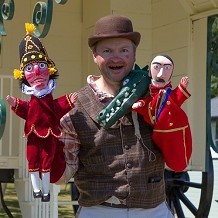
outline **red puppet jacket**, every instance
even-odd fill
[[[32,95],[30,101],[25,101],[17,98],[16,101],[17,101],[16,106],[11,109],[20,117],[26,120],[24,130],[24,136],[28,136],[33,131],[38,137],[45,138],[51,134],[54,136],[59,138],[61,136],[61,132],[59,128],[60,124],[60,120],[62,116],[66,114],[73,106],[70,100],[68,95],[55,99],[54,100],[51,93],[42,98],[38,98]]]
[[[187,167],[192,151],[192,139],[190,127],[187,115],[181,108],[182,103],[191,96],[185,88],[181,84],[173,90],[171,90],[172,86],[170,84],[160,89],[150,84],[150,95],[144,99],[138,100],[143,103],[144,106],[133,110],[143,115],[146,122],[154,126],[153,133],[153,139],[162,152],[166,163],[168,167],[175,171],[183,171]]]

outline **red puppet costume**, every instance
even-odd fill
[[[60,118],[68,112],[74,107],[73,103],[77,97],[76,93],[53,99],[53,92],[55,88],[55,80],[58,75],[53,61],[49,57],[44,47],[39,39],[31,34],[35,28],[33,24],[28,24],[27,22],[26,27],[27,34],[22,40],[19,47],[20,55],[20,70],[14,70],[14,75],[15,79],[19,79],[22,88],[22,92],[31,96],[29,101],[22,100],[11,96],[7,96],[7,100],[13,110],[17,115],[25,120],[24,135],[27,139],[27,149],[26,147],[29,172],[33,188],[33,194],[34,198],[42,198],[43,203],[50,200],[49,187],[50,182],[54,183],[58,181],[64,173],[65,167],[63,148],[63,143],[58,140],[62,135],[60,128]],[[42,192],[40,186],[40,176],[42,181]]]
[[[153,139],[162,152],[166,163],[168,167],[175,171],[183,171],[187,167],[192,151],[192,139],[191,132],[187,115],[181,108],[184,101],[190,97],[190,95],[186,88],[188,81],[188,77],[183,77],[178,87],[172,90],[172,86],[169,80],[172,74],[173,66],[172,59],[168,59],[168,56],[161,55],[154,58],[151,64],[152,83],[150,86],[150,95],[147,97],[138,101],[134,106],[133,104],[133,110],[143,115],[145,121],[154,127],[153,132]],[[163,68],[162,71],[170,71],[168,72],[161,72],[159,76],[155,71],[161,71],[160,68]],[[163,59],[167,62],[162,63]],[[171,64],[172,67],[169,67],[168,64]],[[165,73],[169,75],[161,75]],[[167,84],[163,86],[162,84]]]
[[[27,158],[28,162],[29,172],[41,171],[42,172],[50,172],[56,149],[55,145],[60,144],[59,139],[62,135],[59,128],[60,124],[59,125],[60,118],[70,110],[74,106],[70,101],[70,96],[67,95],[54,100],[52,94],[50,93],[40,99],[32,95],[30,101],[24,101],[20,99],[16,98],[16,106],[11,108],[17,115],[25,120],[24,136],[28,137],[27,144]],[[56,178],[55,170],[52,178],[55,182],[60,178]]]

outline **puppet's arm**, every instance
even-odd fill
[[[149,95],[148,97],[141,99],[136,102],[132,105],[132,111],[135,111],[143,116],[144,119],[148,124],[153,126],[154,125],[154,121],[153,117],[154,117],[152,106],[153,99],[152,101],[152,99]]]
[[[24,119],[25,121],[26,119],[28,114],[29,102],[27,101],[22,100],[9,95],[6,98],[7,102],[10,104],[12,111],[20,117]]]
[[[178,87],[177,87],[172,91],[173,93],[174,99],[175,103],[177,103],[179,107],[180,106],[184,103],[184,101],[188,99],[191,95],[188,91],[187,89],[189,82],[189,78],[185,76],[186,77],[182,77],[182,78]]]
[[[139,100],[132,105],[132,109],[135,110],[136,108],[136,112],[138,108],[142,108],[145,104],[144,100]]]
[[[60,97],[54,100],[54,105],[56,113],[56,114],[59,118],[60,119],[73,108],[74,108],[74,104],[77,99],[78,95],[78,93],[74,92],[76,93],[71,93],[71,94]]]

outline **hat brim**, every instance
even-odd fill
[[[137,47],[140,41],[141,36],[139,32],[131,32],[129,33],[124,33],[108,34],[94,35],[89,37],[88,40],[88,44],[90,48],[92,47],[98,42],[104,39],[111,38],[125,38],[131,40]]]

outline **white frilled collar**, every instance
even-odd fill
[[[22,84],[22,93],[29,95],[33,95],[37,97],[37,98],[41,98],[52,92],[55,89],[56,85],[55,80],[51,79],[52,80],[49,80],[47,87],[41,90],[37,90],[33,87],[30,87],[24,84]]]

